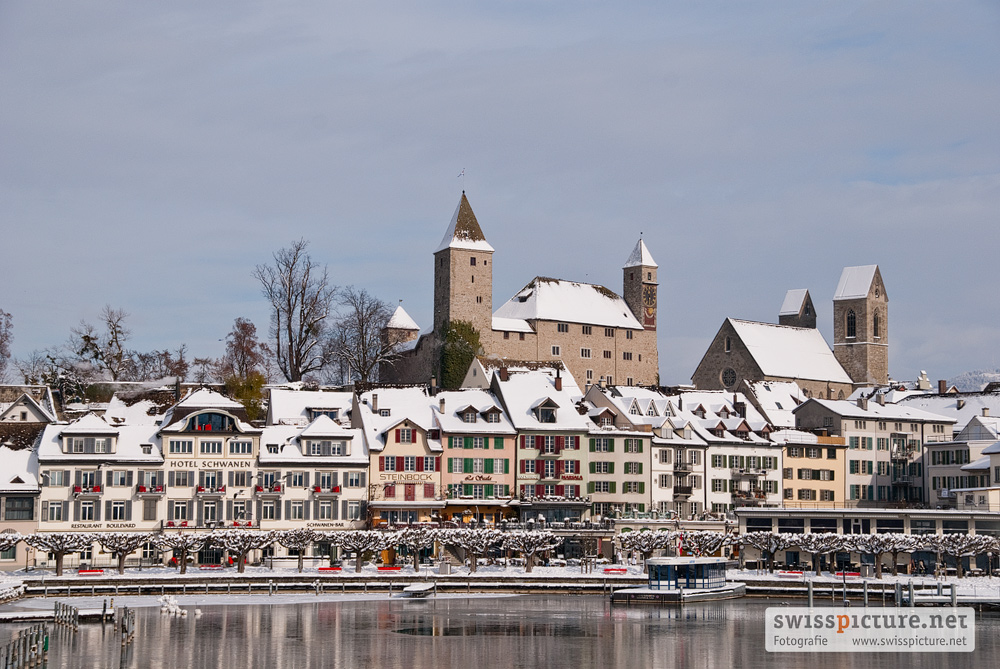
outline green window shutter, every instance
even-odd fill
[[[472,485],[470,484],[467,484],[463,485],[463,494],[466,496],[471,496],[472,494]]]
[[[484,474],[494,474],[494,462],[492,458],[487,458],[484,462]]]
[[[637,445],[637,452],[642,454],[643,450],[643,441],[642,439],[638,439],[634,441]]]
[[[727,479],[722,479],[723,484],[722,488],[723,488],[722,492],[730,492],[730,481]]]
[[[641,475],[643,472],[643,463],[639,462],[641,463],[637,463],[638,465],[638,470],[636,473]]]
[[[486,497],[494,497],[494,485],[490,484],[486,484],[484,487],[484,493]]]
[[[614,452],[614,442],[615,442],[614,438],[608,438],[608,452]]]
[[[613,494],[616,493],[616,482],[610,482],[609,486],[609,492]]]
[[[589,470],[592,475],[596,472],[596,463],[592,460],[589,464]]]
[[[504,474],[508,474],[510,473],[509,469],[510,465],[510,460],[508,459],[504,459]]]
[[[640,504],[638,505],[640,513],[641,512],[645,512],[645,504]]]
[[[497,449],[503,449],[504,444],[503,443],[504,441],[502,437],[495,437],[494,440],[494,448]]]
[[[609,462],[608,465],[608,473],[613,475],[614,471],[614,462]]]
[[[472,449],[473,447],[473,441],[472,437],[465,437],[464,440],[464,448],[467,449]]]
[[[589,451],[591,452],[595,452],[595,440],[596,439],[593,438],[589,439]]]
[[[594,493],[595,486],[594,482],[589,482],[587,485],[587,489],[588,493]]]
[[[639,482],[638,487],[638,491],[640,494],[644,494],[644,482]]]
[[[448,438],[448,444],[449,448],[453,448],[454,446],[454,437],[450,436]]]
[[[473,462],[471,458],[465,458],[463,461],[463,473],[472,473],[473,466]]]
[[[453,462],[452,458],[448,458],[447,460],[448,464],[448,473],[454,473],[453,470]]]

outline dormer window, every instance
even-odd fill
[[[111,439],[108,437],[67,437],[65,451],[69,453],[81,453],[85,454],[102,453],[111,453]]]
[[[345,454],[345,442],[341,441],[322,440],[308,441],[307,451],[309,456],[340,456]]]
[[[386,408],[384,408],[379,410],[379,415],[382,417],[389,417],[391,413],[390,409]]]
[[[145,455],[151,455],[153,446],[151,445],[153,444],[141,444],[142,453]]]
[[[641,412],[637,404],[633,403],[629,411],[630,415],[641,415]]]
[[[213,412],[207,412],[198,414],[190,418],[188,424],[188,431],[235,432],[236,428],[235,420],[230,416],[225,414]]]
[[[339,415],[339,409],[310,409],[309,413],[311,421],[321,416],[326,416],[337,422]]]
[[[603,415],[600,419],[600,425],[603,427],[609,427],[613,425],[613,418],[607,415]]]
[[[477,423],[477,412],[469,410],[471,411],[465,411],[462,415],[462,419],[464,423]]]
[[[650,405],[646,413],[647,416],[656,416],[657,414],[655,408],[653,404],[650,404]]]
[[[491,411],[486,414],[486,419],[488,423],[500,423],[500,415],[498,411]]]
[[[278,444],[267,444],[266,449],[269,454],[278,454],[280,448]]]
[[[538,410],[538,418],[539,422],[544,423],[556,423],[556,414],[554,408],[540,407]]]

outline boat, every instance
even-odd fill
[[[723,558],[674,557],[670,558],[654,558],[647,560],[649,580],[647,587],[618,589],[613,592],[610,599],[613,604],[652,603],[679,603],[740,598],[745,595],[745,584],[726,581],[727,560]]]
[[[412,598],[424,598],[433,593],[436,587],[434,583],[416,583],[405,587],[402,591],[402,596]]]

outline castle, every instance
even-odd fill
[[[649,385],[658,383],[657,310],[657,266],[644,242],[640,238],[623,267],[623,295],[602,286],[537,276],[494,312],[492,301],[494,248],[489,244],[463,190],[462,196],[445,234],[434,253],[434,304],[433,331],[420,336],[418,327],[400,306],[386,327],[387,336],[401,342],[399,359],[380,370],[383,382],[412,383],[428,382],[432,377],[441,378],[441,349],[450,323],[461,320],[472,325],[480,335],[481,356],[498,361],[560,361],[582,386],[593,384]]]

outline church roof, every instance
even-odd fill
[[[640,238],[624,266],[624,268],[639,266],[644,266],[659,267],[651,255],[643,240]]]
[[[386,328],[409,330],[419,330],[419,327],[403,308],[400,304],[395,310],[386,325]]]
[[[434,253],[450,248],[456,248],[479,251],[494,252],[493,247],[487,242],[464,191],[446,232],[440,244]]]
[[[797,315],[799,314],[808,294],[808,289],[792,289],[787,291],[779,312],[779,316],[784,315]]]
[[[820,332],[812,328],[801,328],[734,319],[729,318],[730,323],[752,356],[764,375],[782,378],[817,380],[851,384],[851,379],[837,360]]]
[[[494,314],[494,318],[510,319],[559,321],[638,330],[643,329],[623,299],[612,291],[602,286],[541,277],[537,277],[499,308]]]
[[[866,265],[866,266],[844,267],[833,300],[864,298],[868,295],[878,267],[877,265]]]

